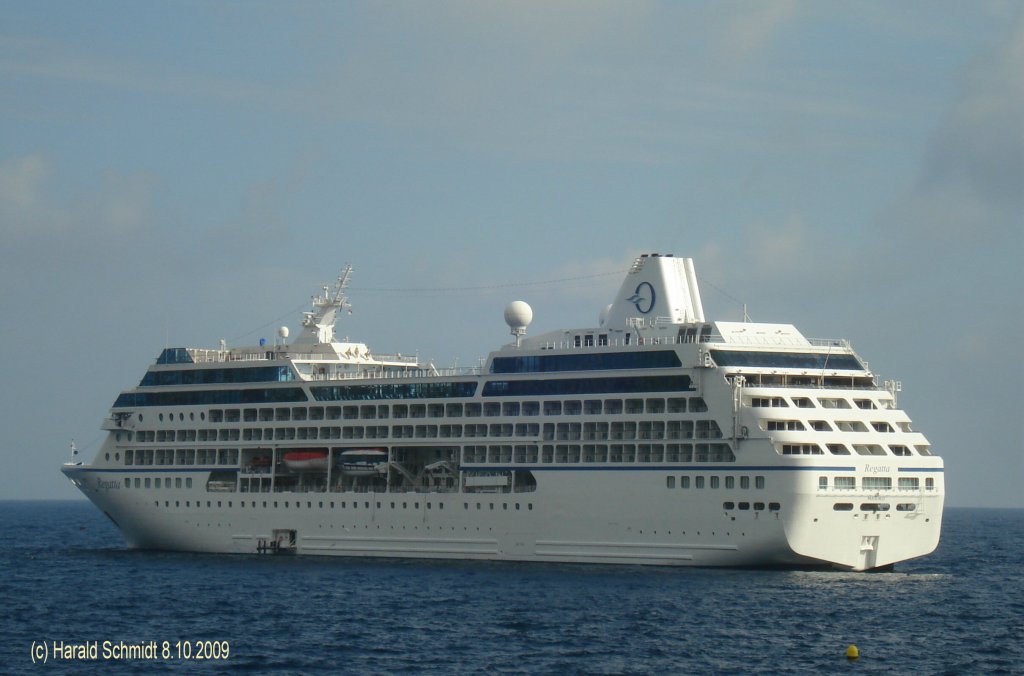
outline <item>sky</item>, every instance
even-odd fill
[[[510,339],[501,314],[508,301],[525,299],[535,310],[530,332],[595,325],[634,257],[647,251],[694,257],[708,319],[757,321],[793,323],[808,337],[847,338],[880,378],[903,382],[899,402],[945,462],[948,506],[1024,507],[1024,443],[1018,430],[1024,367],[1017,350],[1024,327],[1024,1],[934,2],[557,2],[72,2],[0,0],[0,326],[3,378],[0,499],[74,498],[78,493],[59,472],[72,437],[87,458],[101,443],[100,424],[120,390],[133,387],[163,346],[245,345],[272,338],[279,324],[296,330],[310,296],[351,262],[353,314],[339,321],[338,335],[367,343],[375,352],[416,354],[441,366],[473,364]]]

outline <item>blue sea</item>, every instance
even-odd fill
[[[9,674],[96,671],[166,672],[399,673],[761,673],[784,674],[857,673],[1024,673],[1024,510],[947,509],[940,548],[930,556],[900,565],[895,572],[870,574],[767,570],[677,569],[608,566],[202,555],[129,551],[108,519],[86,502],[0,502],[4,536],[0,550],[0,596],[3,600],[1,672]],[[57,659],[53,645],[95,647],[97,655]],[[156,646],[157,657],[125,657],[148,646]],[[849,644],[857,645],[861,658],[850,662],[844,655]]]

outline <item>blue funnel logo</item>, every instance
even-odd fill
[[[633,303],[637,310],[642,314],[648,314],[654,307],[656,300],[656,294],[652,285],[648,282],[641,282],[636,288],[634,294],[627,298],[627,302]]]

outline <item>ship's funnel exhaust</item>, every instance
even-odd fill
[[[613,329],[624,329],[636,318],[650,323],[655,320],[677,324],[701,323],[705,322],[693,260],[689,258],[677,258],[671,255],[645,254],[635,260],[607,314],[605,327]]]

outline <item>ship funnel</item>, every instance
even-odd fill
[[[677,258],[671,255],[645,254],[635,260],[607,314],[604,327],[615,329],[624,329],[634,320],[639,319],[649,323],[658,320],[676,324],[701,323],[705,320],[692,258]]]

